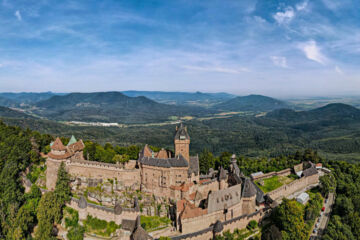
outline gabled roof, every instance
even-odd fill
[[[167,168],[176,167],[188,167],[189,165],[186,159],[180,154],[179,155],[173,158],[164,159],[160,159],[151,157],[142,157],[144,158],[140,159],[140,163],[145,165],[152,166]]]
[[[68,149],[72,151],[72,152],[81,151],[84,149],[85,145],[81,139],[80,140],[70,145],[68,145]]]
[[[58,136],[52,145],[51,144],[51,149],[59,151],[64,151],[66,148],[63,144],[59,137]]]
[[[175,140],[190,140],[190,136],[188,135],[187,128],[181,123],[179,127],[178,126],[176,132],[175,136]]]
[[[243,189],[242,197],[246,197],[247,198],[255,196],[257,193],[257,192],[256,188],[252,182],[249,178],[245,178]]]
[[[148,145],[149,144],[146,144],[143,149],[140,153],[140,158],[145,157],[152,157],[154,153],[150,148]]]
[[[189,162],[189,168],[188,173],[191,175],[193,172],[195,175],[195,176],[199,175],[199,161],[198,156],[193,156],[195,157],[190,157]]]
[[[304,177],[305,177],[317,174],[318,172],[316,168],[315,167],[311,167],[309,168],[304,170],[302,174]]]
[[[169,158],[168,152],[163,148],[158,152],[156,153],[155,157],[160,159],[164,159]]]
[[[68,146],[77,142],[76,137],[75,139],[74,135],[72,135],[67,145]]]

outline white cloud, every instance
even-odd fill
[[[234,74],[238,74],[242,72],[248,72],[250,71],[246,68],[241,67],[243,68],[234,69],[219,67],[204,67],[194,66],[184,65],[183,68],[190,70],[200,71],[209,72],[216,72],[223,73]]]
[[[343,73],[342,69],[340,67],[336,66],[335,67],[335,72],[337,72],[337,73],[342,75]]]
[[[280,24],[285,24],[290,22],[295,16],[295,12],[293,8],[291,7],[287,7],[284,12],[278,12],[273,15],[274,19]]]
[[[20,21],[22,21],[22,17],[20,12],[18,9],[17,12],[16,10],[14,14],[16,18]]]
[[[281,67],[284,68],[288,68],[287,61],[286,57],[280,56],[271,56],[270,58],[275,66]]]
[[[317,45],[317,43],[313,40],[312,40],[305,43],[299,45],[300,48],[304,53],[308,59],[315,61],[319,63],[324,64],[327,62],[327,58],[322,54],[320,49]]]
[[[302,11],[306,9],[308,5],[308,0],[305,1],[296,5],[296,10],[298,11]]]

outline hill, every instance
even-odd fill
[[[0,106],[0,115],[1,117],[14,118],[33,118],[33,117],[22,112],[5,107]]]
[[[215,109],[223,111],[241,111],[262,112],[271,111],[275,109],[284,108],[290,107],[284,102],[270,97],[259,95],[249,95],[247,96],[242,96],[236,97],[225,102],[218,104],[212,107]]]
[[[53,96],[58,95],[66,95],[63,93],[43,92],[38,93],[34,92],[21,92],[17,93],[11,92],[2,92],[1,94],[0,92],[0,97],[13,100],[19,103],[24,103],[28,104],[32,103],[36,103],[36,102],[48,99]]]
[[[293,122],[298,122],[321,121],[343,121],[360,120],[360,109],[354,107],[346,104],[340,103],[333,103],[322,107],[307,111],[296,111],[289,109],[280,109],[267,113],[266,117],[282,121]]]
[[[50,119],[70,121],[105,122],[132,123],[159,122],[165,121],[188,115],[195,115],[204,114],[210,111],[200,108],[180,106],[174,106],[158,103],[145,97],[129,97],[119,92],[96,92],[94,93],[72,93],[62,96],[54,96],[47,100],[41,101],[36,104],[36,109],[32,111],[39,115]]]
[[[3,97],[0,96],[0,106],[9,107],[16,107],[18,104],[19,103],[14,100]]]
[[[207,93],[197,92],[193,93],[187,92],[173,92],[151,91],[123,91],[122,93],[130,97],[144,96],[148,98],[161,103],[181,105],[199,106],[203,106],[205,107],[213,105],[230,99],[235,97],[234,95],[226,93]]]

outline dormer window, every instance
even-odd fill
[[[185,140],[186,138],[186,136],[182,135],[180,136],[180,140]]]

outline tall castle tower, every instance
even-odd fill
[[[178,156],[180,153],[189,163],[190,157],[189,148],[190,142],[190,138],[187,131],[187,128],[181,123],[179,127],[177,125],[176,130],[176,132],[174,140],[175,152],[175,156]]]

